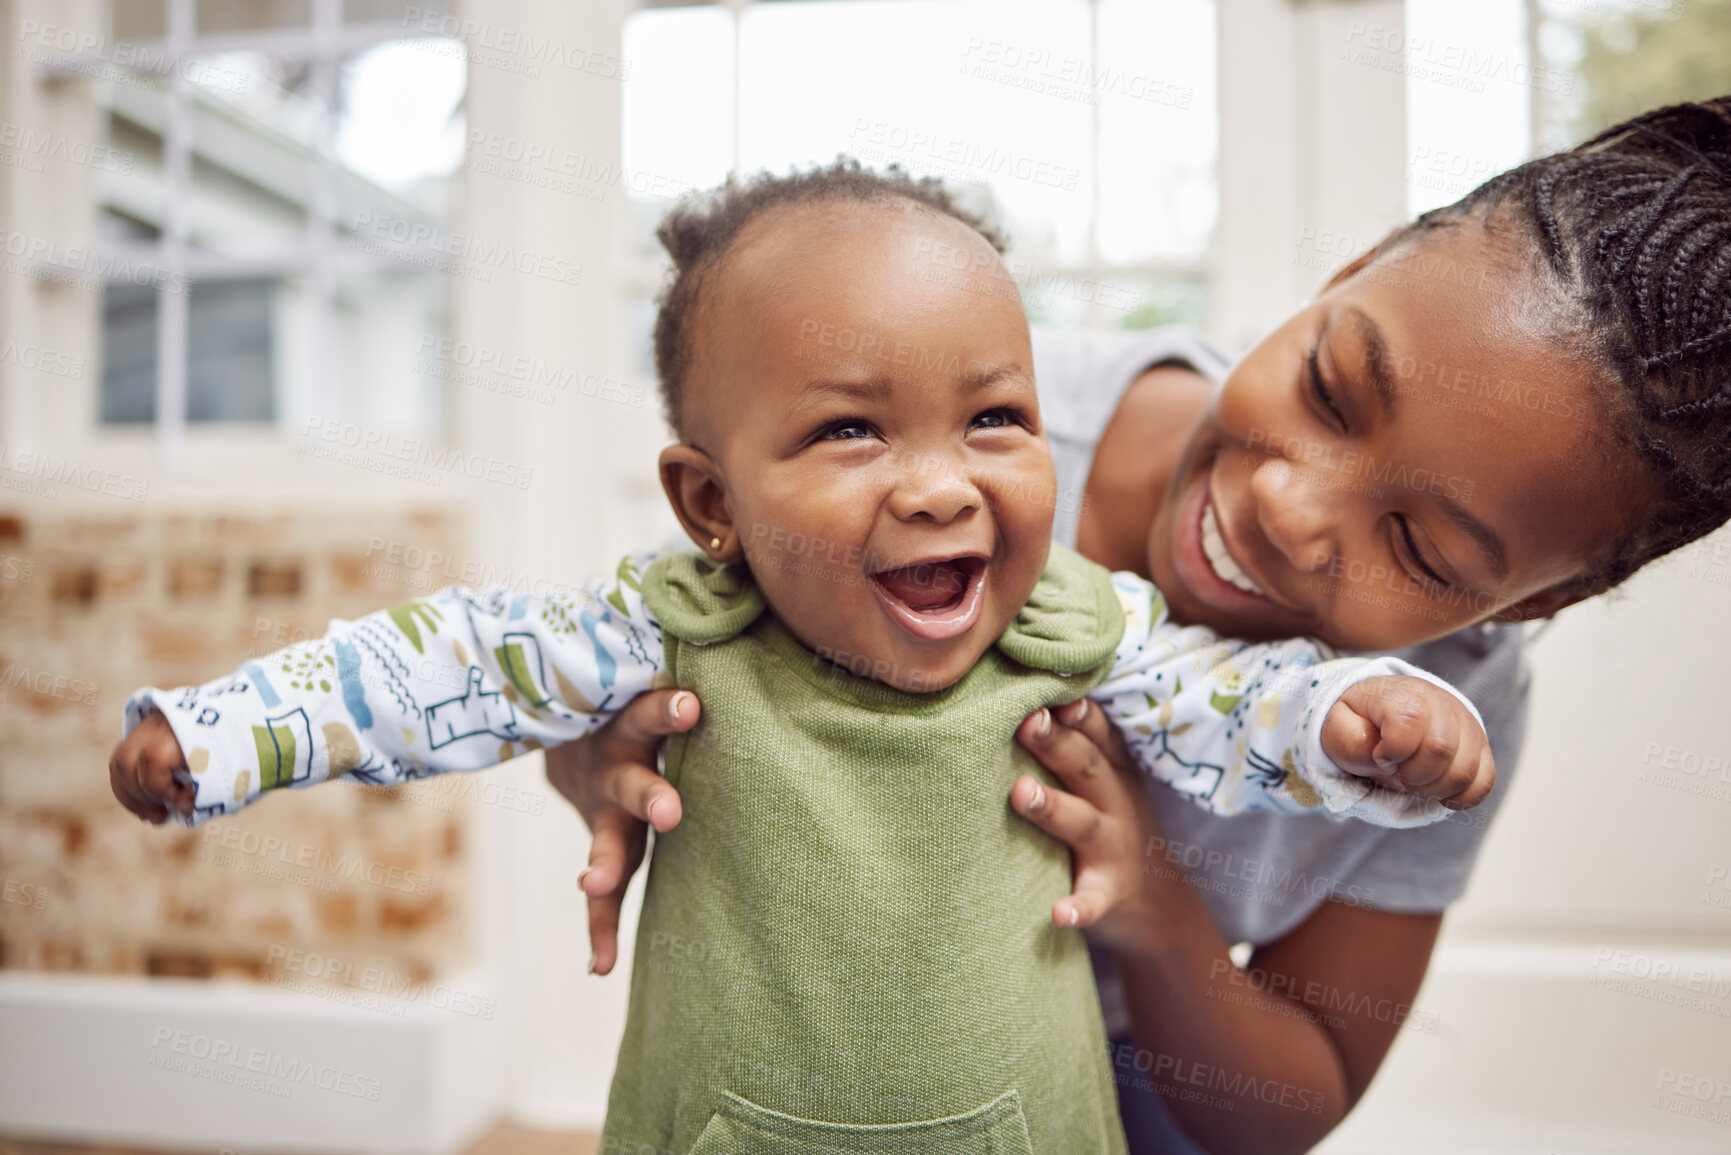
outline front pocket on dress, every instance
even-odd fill
[[[990,1103],[966,1114],[931,1120],[891,1124],[855,1125],[808,1120],[771,1111],[732,1093],[724,1093],[724,1101],[691,1148],[690,1155],[824,1155],[828,1153],[932,1153],[936,1155],[1033,1155],[1025,1121],[1016,1091],[1009,1091]]]

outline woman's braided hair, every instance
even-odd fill
[[[1537,159],[1487,181],[1456,204],[1422,215],[1394,239],[1453,224],[1481,209],[1486,227],[1512,219],[1535,241],[1547,266],[1585,313],[1588,356],[1614,386],[1603,407],[1622,442],[1657,481],[1659,501],[1644,517],[1635,518],[1597,573],[1584,580],[1590,594],[1615,587],[1648,562],[1717,528],[1731,516],[1731,96],[1658,109],[1611,128],[1569,151]]]
[[[766,211],[781,206],[827,202],[878,203],[905,201],[954,218],[980,233],[1001,255],[1006,249],[1006,239],[983,218],[961,207],[937,177],[914,178],[893,163],[879,173],[865,168],[856,159],[838,156],[831,164],[783,176],[762,172],[743,180],[731,175],[717,190],[687,195],[665,215],[655,234],[674,262],[669,278],[660,294],[653,332],[654,355],[666,421],[677,436],[682,436],[682,390],[692,355],[692,320],[704,285],[746,224]]]

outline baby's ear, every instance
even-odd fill
[[[710,556],[719,561],[731,561],[742,553],[734,523],[725,480],[718,466],[707,453],[689,444],[676,444],[663,449],[659,461],[659,472],[664,491],[675,514],[691,539]]]

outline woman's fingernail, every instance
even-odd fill
[[[594,975],[596,971],[596,965],[593,956],[591,956],[587,964],[587,974]]]
[[[1042,708],[1037,712],[1034,729],[1037,736],[1044,737],[1050,733],[1052,727],[1051,712],[1046,708]]]
[[[1045,796],[1043,788],[1036,782],[1028,804],[1028,809],[1036,811],[1044,807],[1045,801]]]
[[[676,722],[680,720],[681,712],[686,696],[683,692],[674,695],[668,699],[668,712],[670,720]]]
[[[1069,922],[1072,927],[1076,926],[1079,920],[1079,914],[1076,908],[1072,906],[1069,913]]]
[[[649,821],[652,826],[655,824],[655,815],[656,809],[664,800],[663,796],[658,796],[650,802],[647,809],[647,813]]]
[[[584,880],[593,868],[587,867],[581,871],[577,877],[577,885],[580,890],[582,889]]]
[[[1080,699],[1075,708],[1074,720],[1078,723],[1084,719],[1087,715],[1089,704],[1087,699]]]

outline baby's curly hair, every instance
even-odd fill
[[[1001,255],[1008,248],[1004,235],[985,218],[962,207],[937,177],[914,178],[893,163],[879,173],[863,167],[855,158],[840,156],[832,164],[779,176],[764,171],[743,180],[731,175],[718,189],[687,195],[667,213],[655,234],[674,262],[669,278],[658,297],[658,311],[653,331],[654,354],[665,417],[675,436],[683,437],[682,389],[692,356],[692,320],[703,288],[746,224],[770,209],[797,204],[908,202],[956,219],[979,233]]]

